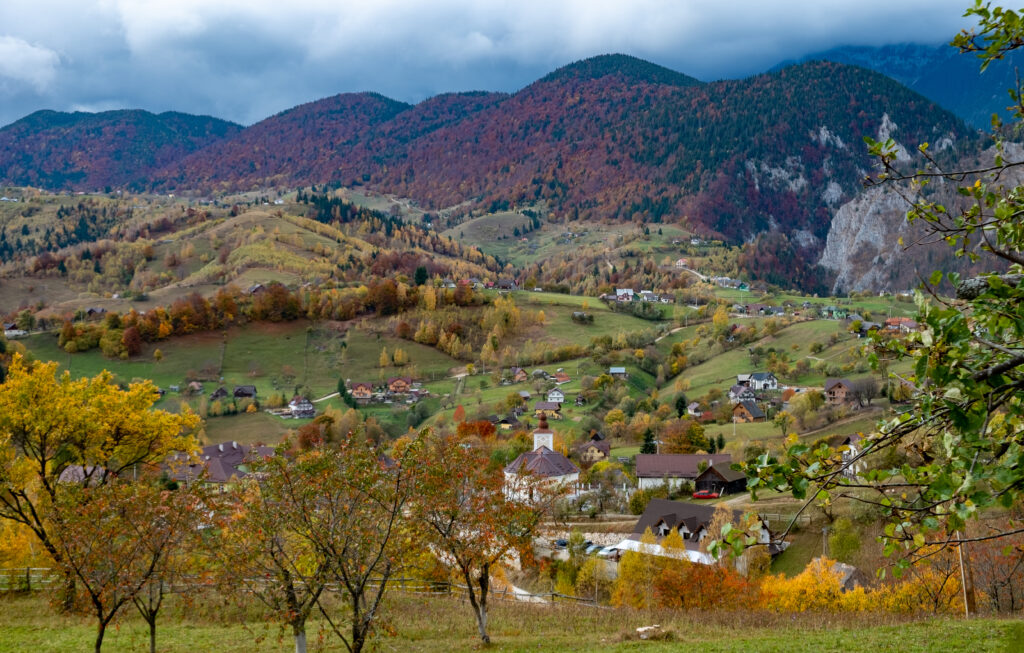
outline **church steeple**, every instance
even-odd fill
[[[536,450],[542,446],[546,446],[549,450],[553,450],[553,432],[549,427],[545,413],[541,412],[539,416],[538,428],[533,433],[534,438],[533,449]]]

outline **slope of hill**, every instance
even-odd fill
[[[212,184],[223,184],[238,189],[247,189],[270,185],[294,186],[337,179],[339,166],[353,149],[366,143],[370,129],[395,117],[411,106],[373,93],[338,95],[295,107],[248,127],[235,138],[215,145],[180,162],[173,162],[161,171],[151,171],[161,188],[177,189],[210,188]]]
[[[801,61],[824,60],[864,67],[883,73],[953,112],[972,126],[986,130],[990,128],[992,113],[1000,114],[1004,121],[1008,116],[1007,107],[1011,102],[1006,90],[1015,87],[1015,70],[1024,63],[1024,53],[1010,52],[1004,61],[994,62],[983,74],[980,70],[980,63],[976,58],[962,55],[948,45],[895,44],[880,47],[846,46],[807,56]]]
[[[243,129],[239,125],[210,117],[171,112],[156,114],[139,110],[122,110],[97,113],[38,111],[0,130],[0,180],[16,185],[63,189],[96,190],[107,186],[124,187],[142,187],[154,170],[208,145],[235,135]]]

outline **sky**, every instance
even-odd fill
[[[704,80],[741,77],[767,70],[778,63],[843,45],[879,45],[908,42],[939,45],[970,24],[962,15],[968,0],[444,0],[0,0],[0,126],[38,110],[93,111],[127,108],[207,114],[248,125],[295,105],[344,92],[374,91],[411,104],[443,92],[477,90],[513,92],[562,65],[597,54],[625,52]]]

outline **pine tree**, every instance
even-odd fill
[[[641,454],[653,454],[657,453],[657,447],[652,430],[649,427],[644,433],[644,439],[640,451]]]

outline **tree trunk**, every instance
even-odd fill
[[[156,653],[156,621],[155,617],[149,621],[150,643],[150,653]]]
[[[471,605],[476,619],[481,640],[485,644],[490,644],[490,638],[487,632],[487,598],[489,586],[489,565],[484,565],[479,576],[476,581],[480,589],[480,595],[478,600],[473,587],[474,581],[468,569],[464,568],[464,576],[467,583],[467,588]]]
[[[71,613],[74,607],[75,599],[75,579],[71,572],[65,571],[60,597],[61,611],[65,613]]]
[[[101,653],[102,645],[103,640],[105,632],[106,624],[100,621],[97,628],[97,635],[95,643],[95,653]]]
[[[305,631],[304,624],[293,624],[293,632],[295,643],[295,653],[306,653],[307,649],[306,632]]]

